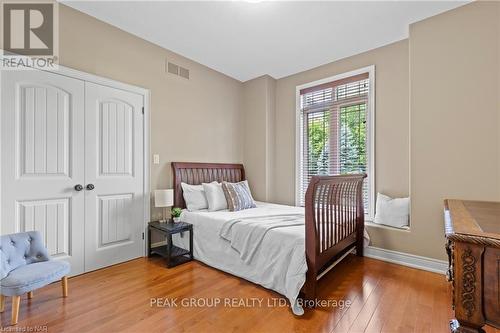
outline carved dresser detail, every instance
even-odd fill
[[[455,200],[445,200],[445,221],[446,249],[449,261],[449,268],[447,272],[447,278],[452,284],[452,304],[456,319],[451,320],[450,327],[452,332],[485,332],[482,328],[486,323],[500,329],[500,202],[490,202]]]

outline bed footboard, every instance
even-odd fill
[[[313,176],[308,187],[305,198],[305,237],[306,257],[308,268],[305,285],[303,289],[306,299],[314,299],[316,295],[317,277],[334,262],[355,247],[358,256],[363,256],[364,213],[363,198],[363,182],[367,174],[354,174],[352,175],[326,176]]]

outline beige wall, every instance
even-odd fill
[[[376,79],[376,139],[376,190],[394,196],[407,196],[409,192],[409,112],[408,41],[404,40],[399,42],[303,72],[278,80],[276,90],[276,153],[274,178],[275,182],[273,199],[277,202],[289,204],[294,204],[295,198],[295,134],[296,86],[371,65],[375,65]],[[381,247],[394,248],[392,241],[407,231],[392,230],[385,228],[369,228],[373,244]]]
[[[243,122],[242,126],[243,136],[243,160],[247,177],[255,200],[266,201],[271,200],[274,156],[274,146],[275,90],[276,80],[269,76],[263,76],[258,78],[248,81],[243,84],[243,90],[242,105],[241,109],[243,113],[242,118]]]
[[[170,188],[172,180],[170,161],[242,162],[242,144],[240,110],[242,84],[238,81],[132,35],[68,7],[60,4],[60,63],[69,67],[150,89],[151,95],[151,152],[160,154],[160,165],[151,165],[151,189]],[[168,74],[164,71],[166,59],[190,70],[190,80]]]
[[[499,84],[498,77],[500,55],[499,50],[500,37],[499,30],[500,19],[499,2],[477,2],[414,24],[410,28],[411,146],[411,177],[412,219],[415,223],[410,234],[399,239],[395,245],[401,250],[426,256],[444,258],[443,241],[442,202],[444,198],[458,198],[484,200],[500,200],[500,166],[498,155],[500,105],[498,101]]]

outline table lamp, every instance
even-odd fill
[[[166,207],[170,207],[173,206],[173,199],[174,193],[173,189],[164,189],[162,190],[155,190],[154,195],[155,203],[155,207],[159,207],[163,208],[163,219],[158,222],[165,223],[167,220],[165,214]]]

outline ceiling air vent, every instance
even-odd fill
[[[189,70],[185,68],[175,64],[167,61],[167,64],[166,69],[168,73],[183,77],[183,78],[188,79],[189,79]]]

